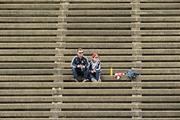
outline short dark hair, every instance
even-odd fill
[[[82,48],[78,48],[77,51],[78,53],[79,51],[83,52],[83,49]]]

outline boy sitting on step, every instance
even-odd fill
[[[100,76],[101,74],[101,62],[100,62],[98,54],[95,52],[93,52],[91,58],[92,58],[90,62],[89,70],[90,80],[93,82],[101,82]]]

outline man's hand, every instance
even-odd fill
[[[77,65],[77,67],[82,69],[86,67],[83,65]]]
[[[95,69],[91,71],[91,73],[95,73],[97,71]]]

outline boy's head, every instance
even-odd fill
[[[84,52],[82,48],[78,48],[77,51],[77,56],[80,58],[84,57],[83,56],[83,52]]]
[[[92,56],[92,60],[95,62],[99,60],[99,57],[97,53],[95,52],[93,52],[91,58]]]

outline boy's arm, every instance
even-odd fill
[[[101,70],[101,62],[99,62],[97,67],[96,70]]]

